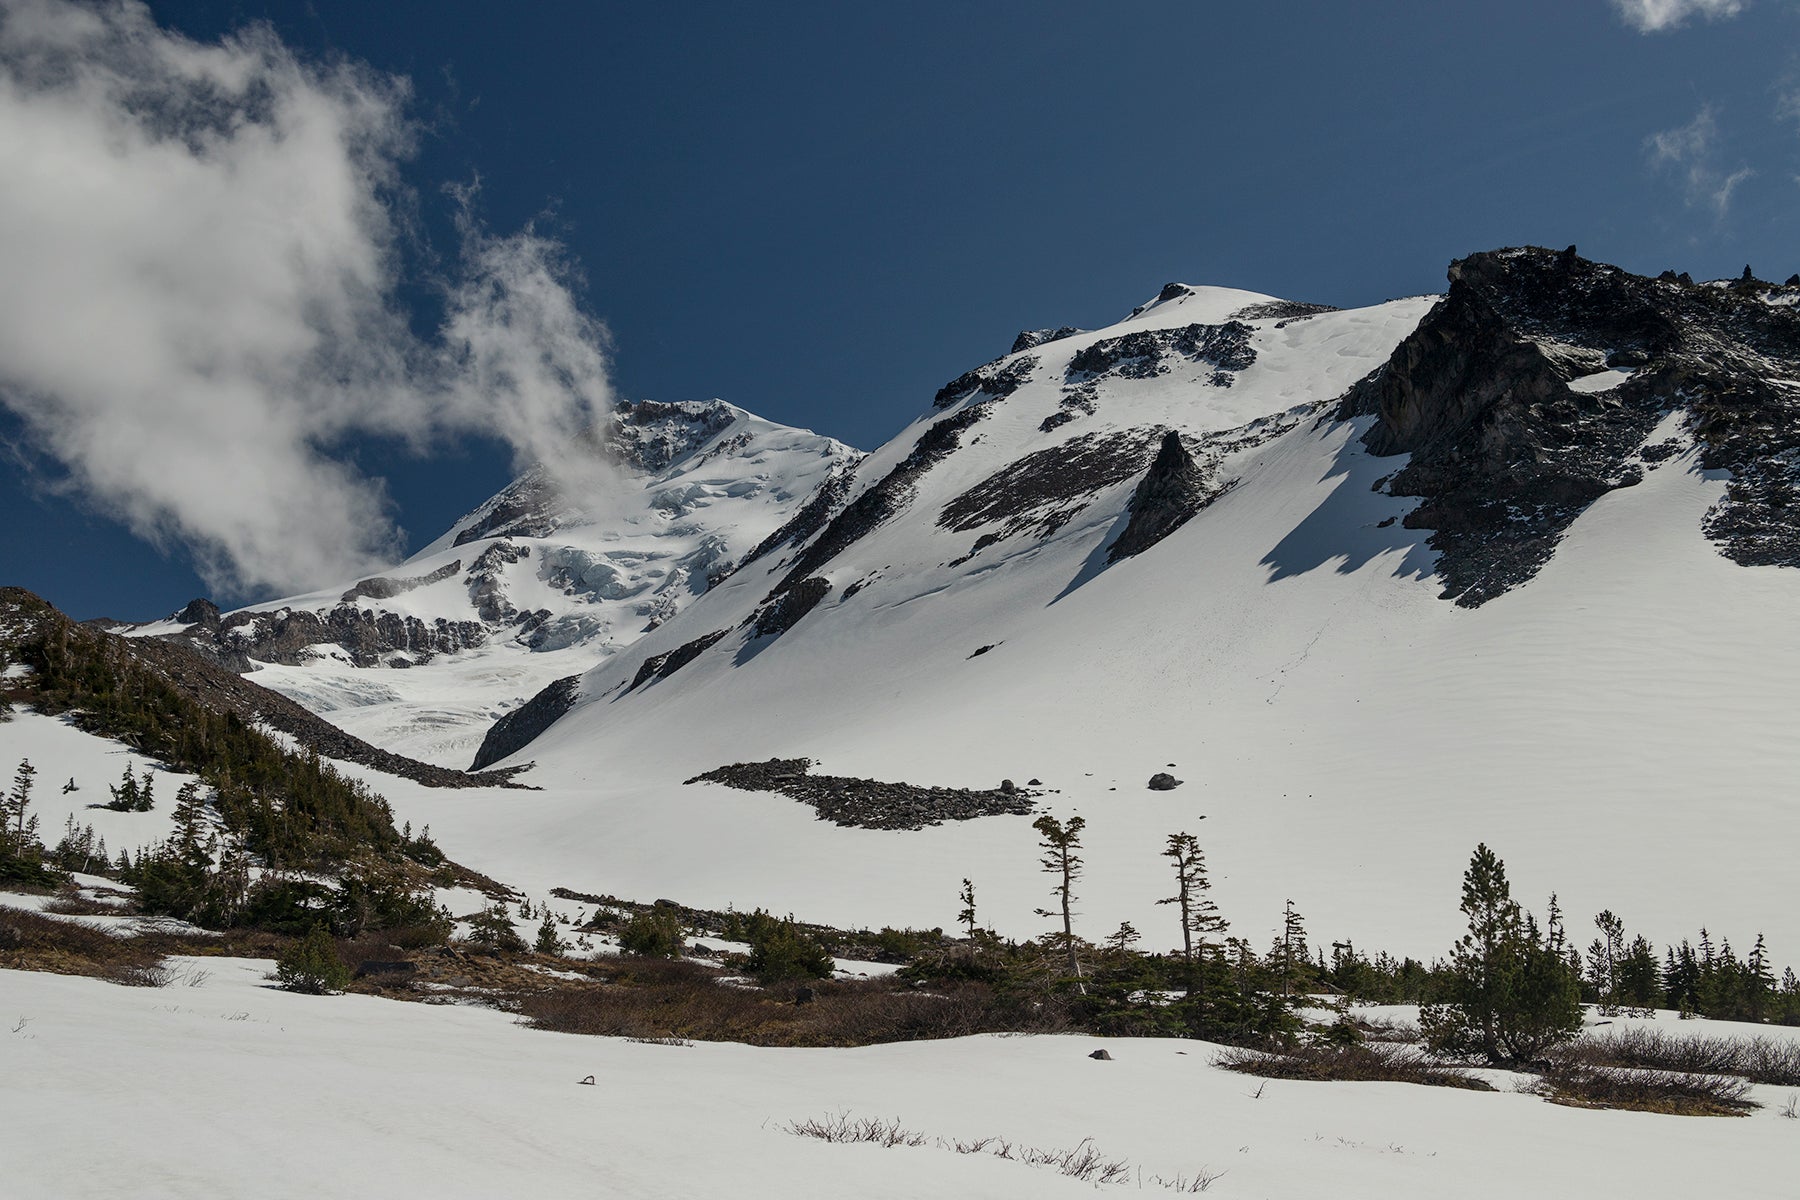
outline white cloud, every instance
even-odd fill
[[[1719,133],[1715,108],[1704,104],[1693,120],[1682,126],[1652,134],[1645,142],[1651,165],[1671,171],[1681,182],[1686,202],[1690,206],[1711,208],[1721,219],[1728,213],[1735,190],[1757,173],[1746,165],[1729,171],[1720,166],[1718,150]]]
[[[0,401],[20,415],[38,446],[66,465],[74,485],[145,537],[190,546],[213,587],[228,592],[320,586],[392,557],[401,541],[380,481],[360,476],[340,453],[358,435],[399,436],[422,448],[444,435],[487,433],[507,439],[521,458],[571,465],[571,447],[609,402],[603,330],[580,310],[562,247],[532,230],[493,237],[465,213],[461,273],[449,282],[443,338],[421,344],[396,301],[398,236],[406,199],[397,167],[411,150],[407,84],[354,63],[304,63],[261,26],[203,46],[162,29],[136,0],[79,6],[60,0],[0,0],[0,313]]]
[[[1660,32],[1678,27],[1693,17],[1714,20],[1735,17],[1746,8],[1746,0],[1612,0],[1613,7],[1624,22],[1642,33]]]

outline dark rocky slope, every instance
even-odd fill
[[[1527,248],[1478,254],[1451,264],[1449,293],[1384,365],[1345,397],[1339,413],[1377,417],[1364,442],[1377,455],[1411,454],[1410,462],[1385,481],[1388,492],[1423,499],[1404,523],[1432,531],[1446,598],[1474,607],[1533,577],[1577,515],[1607,491],[1634,485],[1681,446],[1645,446],[1649,434],[1670,411],[1682,410],[1684,436],[1700,445],[1700,466],[1733,472],[1726,498],[1705,522],[1705,532],[1739,563],[1800,565],[1800,529],[1792,522],[1800,414],[1800,318],[1792,305],[1800,291],[1747,279],[1734,284],[1691,284],[1669,273],[1654,280],[1581,258],[1573,252]],[[1576,391],[1568,383],[1608,369],[1630,372],[1629,378],[1605,391]]]

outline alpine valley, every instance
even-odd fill
[[[1567,252],[1522,248],[1478,254],[1451,264],[1448,291],[1346,312],[1242,291],[1171,284],[1109,328],[1024,331],[1005,353],[947,383],[894,438],[867,454],[716,402],[626,404],[594,440],[619,482],[607,496],[562,496],[532,471],[390,572],[225,614],[201,600],[163,622],[122,631],[184,645],[381,749],[452,770],[510,768],[529,789],[437,788],[352,768],[471,867],[516,886],[766,908],[850,924],[947,925],[965,876],[981,886],[986,918],[1016,936],[1036,932],[1043,889],[1029,812],[1082,815],[1088,828],[1083,924],[1156,928],[1161,837],[1203,819],[1219,904],[1259,929],[1291,898],[1327,933],[1427,954],[1454,934],[1457,870],[1478,840],[1505,852],[1522,896],[1558,892],[1573,912],[1614,904],[1668,937],[1700,919],[1800,946],[1800,916],[1779,900],[1800,820],[1788,792],[1800,760],[1789,726],[1800,697],[1800,508],[1800,285],[1639,277]],[[723,766],[775,759],[772,769],[690,782]]]

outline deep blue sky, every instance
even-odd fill
[[[1635,270],[1734,276],[1748,262],[1777,280],[1800,268],[1800,123],[1778,116],[1781,93],[1795,90],[1800,10],[1783,0],[1762,0],[1735,18],[1646,35],[1627,27],[1604,0],[1488,5],[1415,3],[1127,4],[599,4],[156,2],[158,19],[202,40],[256,20],[308,55],[346,55],[411,79],[426,138],[408,167],[429,248],[454,253],[441,184],[480,177],[485,220],[503,232],[535,218],[565,241],[587,273],[586,302],[615,335],[615,383],[625,397],[721,398],[871,448],[904,426],[944,380],[1005,350],[1020,327],[1110,322],[1172,280],[1223,284],[1346,306],[1441,289],[1450,258],[1508,243],[1566,245]],[[167,556],[44,487],[58,472],[40,461],[32,475],[0,478],[0,577],[35,589],[77,616],[159,616],[205,590],[176,547]],[[504,452],[477,444],[424,463],[371,444],[357,449],[364,468],[384,477],[418,546],[508,478]],[[1709,106],[1716,135],[1706,155],[1689,165],[1653,164],[1647,138],[1688,124]],[[1739,169],[1751,168],[1722,212],[1711,196]]]

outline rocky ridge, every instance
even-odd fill
[[[1527,581],[1542,567],[1574,518],[1607,491],[1636,484],[1680,447],[1646,442],[1668,414],[1681,413],[1679,441],[1698,444],[1701,467],[1732,471],[1726,497],[1705,522],[1704,530],[1734,562],[1800,566],[1800,534],[1792,519],[1800,435],[1800,319],[1783,284],[1686,284],[1671,273],[1653,280],[1578,257],[1572,247],[1562,252],[1531,248],[1481,253],[1451,264],[1449,293],[1384,365],[1345,396],[1339,415],[1376,417],[1363,441],[1377,455],[1410,454],[1409,462],[1383,482],[1390,494],[1422,498],[1404,524],[1431,531],[1445,598],[1471,608]]]

